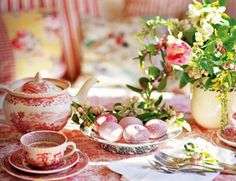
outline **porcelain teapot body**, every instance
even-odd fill
[[[34,85],[35,78],[27,78],[13,82],[9,87],[0,86],[0,89],[7,91],[3,104],[3,110],[8,121],[11,121],[18,131],[24,133],[37,130],[49,130],[58,131],[62,129],[66,124],[68,120],[71,115],[71,103],[73,98],[70,94],[68,90],[70,89],[70,82],[63,80],[45,78],[41,80],[47,83],[45,84],[39,80],[35,80],[39,82]],[[77,95],[78,98],[77,101],[85,100],[87,93],[89,89],[97,80],[93,78],[87,81],[82,87],[80,91]]]

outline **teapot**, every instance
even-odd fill
[[[81,88],[75,97],[72,97],[69,92],[70,86],[71,86],[69,81],[57,79],[47,78],[42,78],[38,72],[35,77],[27,78],[15,81],[8,86],[2,85],[0,83],[0,90],[7,91],[3,104],[3,110],[6,117],[7,121],[11,121],[16,128],[19,132],[24,133],[37,130],[46,130],[59,131],[66,125],[68,120],[71,115],[71,106],[72,100],[76,100],[79,104],[83,104],[85,102],[87,94],[89,90],[97,81],[97,79],[93,78],[88,79]]]

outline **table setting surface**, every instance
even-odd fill
[[[177,111],[185,112],[188,118],[188,122],[190,123],[192,128],[192,132],[187,134],[184,130],[182,134],[173,140],[168,141],[159,145],[157,149],[149,153],[144,154],[128,155],[122,155],[106,151],[101,147],[100,143],[94,141],[90,139],[81,132],[79,130],[78,125],[77,125],[71,121],[68,122],[66,126],[61,132],[67,136],[69,141],[75,142],[78,149],[83,153],[87,154],[90,161],[86,168],[82,170],[76,175],[69,178],[63,179],[73,181],[80,180],[94,180],[111,181],[126,180],[123,176],[109,169],[109,168],[113,167],[109,164],[120,160],[124,160],[131,159],[137,156],[137,163],[140,158],[149,156],[155,153],[155,151],[170,148],[174,146],[175,140],[179,141],[187,137],[197,136],[202,138],[205,140],[210,142],[214,145],[225,147],[226,145],[216,138],[216,129],[208,129],[200,127],[191,117],[190,108],[189,96],[181,95],[176,95],[172,93],[166,95],[166,101],[170,104],[174,106]],[[19,141],[21,135],[12,125],[6,124],[4,122],[0,124],[0,157],[1,159],[7,156],[17,150],[21,149],[21,145]],[[93,105],[99,104],[103,105],[109,108],[118,100],[125,99],[122,97],[112,97],[111,99],[93,96],[87,100]],[[216,174],[213,178],[214,181],[229,180],[236,180],[236,176],[232,175],[222,174]],[[1,169],[0,172],[0,180],[5,181],[9,181],[16,180],[16,178],[9,175]],[[232,151],[236,151],[236,149],[231,148]]]

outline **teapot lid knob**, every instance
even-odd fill
[[[37,72],[34,78],[35,78],[35,82],[39,82],[42,81],[42,77],[40,73],[41,72]]]

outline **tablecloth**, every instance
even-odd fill
[[[66,135],[70,141],[74,141],[79,149],[83,152],[87,154],[90,159],[89,165],[82,171],[77,175],[64,180],[67,181],[117,181],[122,179],[121,175],[113,172],[104,166],[106,162],[123,159],[140,155],[121,155],[105,151],[100,146],[100,144],[91,140],[85,136],[79,131],[77,126],[73,123],[69,121],[68,125],[61,131]],[[188,118],[190,123],[193,130],[191,134],[199,135],[208,141],[212,141],[212,139],[215,135],[215,130],[206,129],[201,127],[194,122],[191,118],[190,113],[190,105],[189,96],[179,95],[175,95],[171,94],[170,96],[166,96],[166,101],[171,104],[179,111],[185,112]],[[0,159],[21,147],[19,141],[21,134],[17,132],[13,126],[4,124],[0,124]],[[92,104],[99,104],[104,105],[107,107],[111,107],[113,103],[114,103],[124,98],[121,97],[111,98],[91,97],[90,96],[89,101]],[[214,181],[236,181],[236,176],[220,174]],[[0,181],[17,181],[17,179],[11,176],[6,173],[0,168]],[[184,137],[190,133],[183,132],[178,138]],[[161,144],[159,148],[165,147],[165,144]]]

